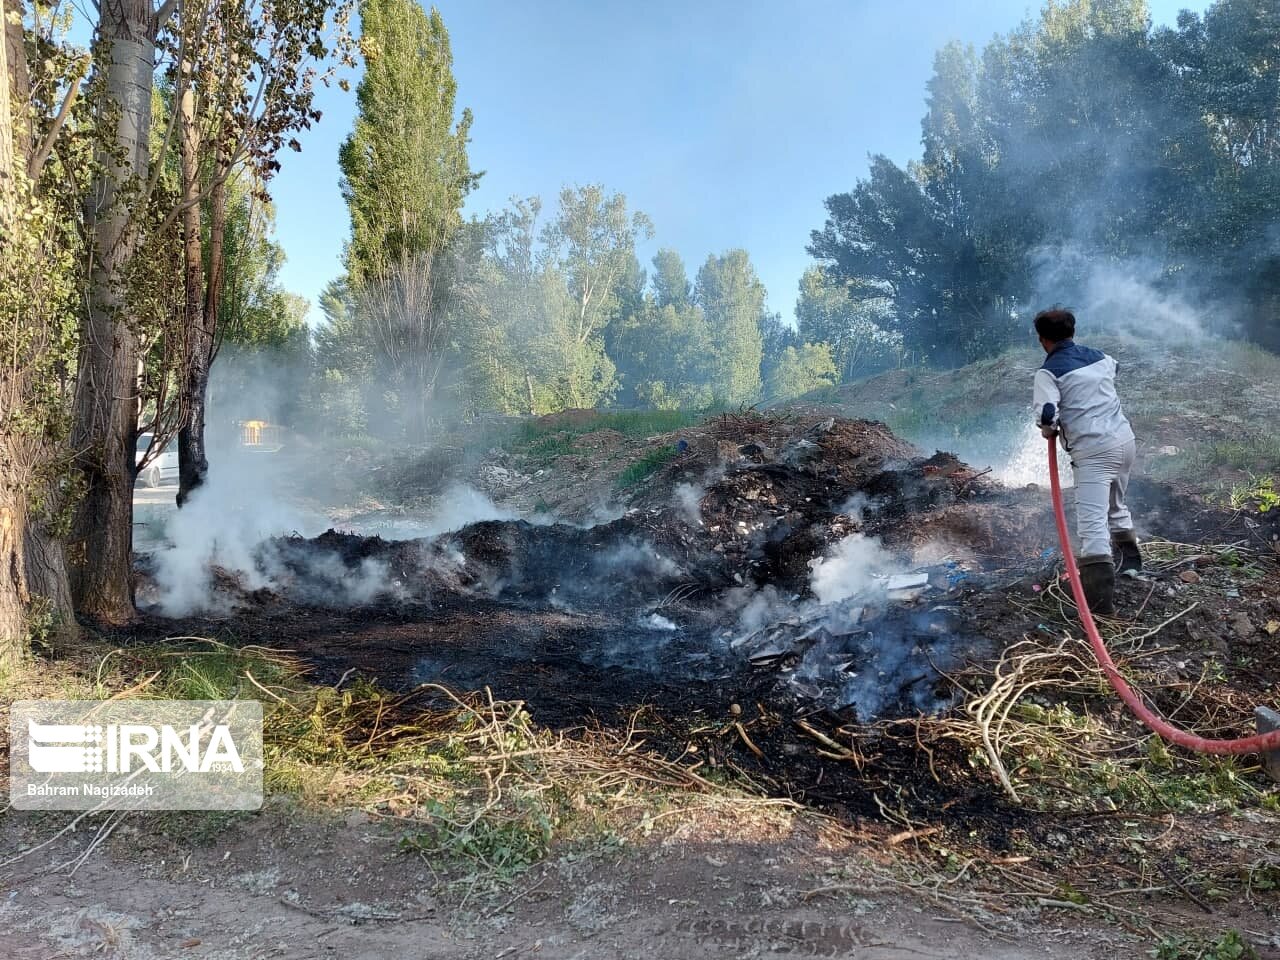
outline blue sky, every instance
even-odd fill
[[[503,207],[510,196],[541,195],[550,207],[564,184],[600,182],[652,217],[656,238],[640,252],[646,262],[659,245],[677,248],[692,274],[708,254],[735,247],[747,248],[769,293],[770,306],[790,321],[810,231],[823,225],[825,197],[853,186],[866,171],[868,153],[883,153],[901,163],[919,154],[919,122],[934,52],[951,39],[981,45],[1040,6],[1020,0],[798,0],[788,3],[741,0],[539,0],[441,0],[437,5],[451,34],[460,107],[474,111],[470,162],[485,174],[465,210],[478,215]],[[303,153],[286,153],[271,189],[277,205],[277,236],[288,258],[281,277],[285,287],[312,300],[337,273],[349,223],[338,185],[337,150],[353,124],[355,96],[333,88],[319,92],[323,121],[301,137]],[[1180,8],[1205,9],[1205,0],[1151,0],[1156,23],[1173,23]]]

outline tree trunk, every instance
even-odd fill
[[[46,482],[46,497],[54,496],[53,484],[34,478],[39,466],[57,461],[57,453],[45,439],[25,439],[8,432],[7,410],[0,409],[0,422],[5,422],[5,434],[0,437],[0,463],[6,468],[0,484],[0,554],[4,572],[0,577],[0,661],[12,662],[20,654],[28,634],[31,599],[42,598],[54,623],[73,634],[76,630],[61,542],[51,536],[41,519],[28,514],[32,482]],[[14,108],[24,112],[29,101],[29,77],[25,58],[21,1],[0,0],[0,237],[6,236],[14,221],[18,196],[27,197],[32,185],[19,186],[17,181],[27,164],[31,148],[31,133],[25,120],[14,116]],[[11,367],[0,374],[4,395],[20,407],[30,394],[31,373],[23,370],[24,361],[14,356]],[[27,349],[38,351],[48,347],[40,338]],[[16,23],[7,17],[15,13]]]
[[[88,312],[82,333],[71,439],[86,491],[74,518],[69,556],[72,592],[79,612],[111,625],[129,621],[135,615],[130,564],[132,549],[132,495],[139,396],[137,338],[124,313],[123,271],[133,253],[135,233],[129,208],[129,187],[145,179],[148,163],[151,100],[155,52],[155,15],[148,0],[101,0],[96,49],[105,103],[100,104],[100,116],[115,119],[114,140],[99,149],[97,158],[101,171],[91,192],[89,215],[92,247]]]
[[[21,23],[17,24],[16,37],[8,18],[13,0],[0,0],[0,232],[0,236],[6,235],[14,221],[16,209],[16,185],[14,181],[16,150],[11,90],[19,81],[18,63],[23,51],[20,45],[22,41]]]
[[[203,272],[202,264],[197,263],[197,273],[203,280],[203,299],[195,319],[188,313],[188,353],[184,375],[184,404],[187,414],[179,434],[180,484],[176,502],[182,507],[193,492],[206,481],[208,470],[207,450],[205,441],[208,383],[216,346],[218,316],[220,312],[224,279],[224,245],[226,222],[226,168],[219,166],[209,196],[209,244],[207,277]]]
[[[79,635],[79,626],[75,618],[63,544],[60,538],[52,534],[47,523],[34,515],[27,519],[24,554],[28,591],[31,597],[43,603],[51,619],[50,629],[55,637],[64,641],[73,640]]]
[[[183,215],[184,273],[184,325],[185,343],[181,405],[186,414],[178,433],[179,473],[178,507],[185,505],[191,493],[203,483],[207,470],[207,461],[203,446],[203,403],[198,411],[191,403],[192,395],[201,393],[199,368],[204,354],[201,335],[205,325],[205,274],[201,228],[199,165],[200,138],[195,113],[195,97],[192,89],[189,64],[184,64],[186,84],[179,103],[182,202],[187,205]]]
[[[8,434],[8,411],[2,404],[11,397],[20,402],[24,392],[21,369],[5,367],[0,373],[0,422],[6,429],[0,440],[0,518],[0,672],[10,671],[20,659],[27,637],[27,611],[29,596],[27,591],[23,550],[26,522],[26,491],[19,465],[22,461],[13,448],[16,439]],[[17,79],[16,62],[22,51],[16,44],[8,17],[11,8],[9,0],[0,0],[0,256],[5,255],[3,244],[16,221],[18,186],[15,177],[19,158],[15,151],[15,138],[12,89]],[[16,43],[21,43],[20,31]]]
[[[26,529],[26,493],[11,474],[0,477],[0,671],[9,671],[20,660],[27,638],[27,610],[29,602],[22,545]]]

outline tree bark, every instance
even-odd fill
[[[26,494],[17,478],[7,472],[0,480],[0,670],[9,670],[18,662],[25,647],[28,626],[27,614],[30,597],[27,587],[23,546],[26,529]]]
[[[104,103],[100,114],[116,120],[111,143],[99,148],[97,159],[101,170],[91,194],[89,214],[92,250],[88,312],[82,331],[71,439],[86,491],[74,518],[69,558],[72,592],[79,612],[110,625],[128,622],[135,615],[130,564],[132,549],[132,495],[139,396],[137,335],[128,322],[121,276],[133,252],[135,233],[129,208],[129,188],[145,180],[148,163],[151,98],[154,69],[156,17],[149,0],[101,0],[96,49],[98,68],[103,74]]]
[[[216,346],[218,316],[221,308],[225,270],[226,188],[227,170],[220,165],[214,172],[214,182],[209,194],[209,240],[207,276],[201,267],[199,275],[203,281],[203,300],[198,309],[198,316],[189,316],[188,335],[189,348],[184,375],[184,404],[187,415],[179,432],[180,484],[176,502],[182,507],[194,491],[207,481],[208,464],[205,438],[208,384]]]
[[[16,469],[17,459],[13,454],[13,439],[6,432],[0,439],[0,513],[0,672],[11,669],[21,656],[27,633],[27,607],[28,601],[22,545],[25,532],[26,492]],[[11,89],[16,73],[10,47],[12,43],[8,17],[9,0],[0,0],[0,257],[5,255],[4,244],[15,222],[17,201],[16,162]],[[21,383],[11,384],[10,378],[22,376],[19,369],[2,369],[0,375],[0,405],[11,395],[16,398],[22,397]],[[7,411],[0,406],[0,424]]]
[[[19,82],[18,64],[23,52],[22,45],[21,23],[17,25],[16,37],[8,18],[12,5],[12,0],[0,0],[0,221],[1,237],[7,234],[14,220],[16,209],[15,159],[19,155],[16,151],[14,123],[12,108],[12,90]]]
[[[0,669],[8,669],[16,662],[26,636],[26,603],[25,565],[21,547],[25,526],[25,492],[8,468],[0,476]],[[16,199],[14,139],[11,103],[11,77],[14,72],[10,62],[7,0],[0,0],[0,238],[7,237],[15,219]],[[4,436],[0,440],[4,444],[2,465],[11,464],[10,437]],[[4,255],[2,238],[0,240],[0,256]]]
[[[179,102],[182,202],[187,205],[183,213],[184,277],[184,335],[185,342],[181,404],[186,413],[178,434],[179,462],[179,487],[176,503],[180,509],[187,501],[191,493],[203,483],[208,469],[203,444],[203,404],[197,409],[191,404],[192,394],[202,394],[199,369],[203,355],[202,333],[205,325],[205,273],[201,226],[199,167],[200,136],[195,111],[195,96],[191,85],[190,64],[184,64],[186,84]]]
[[[57,462],[58,454],[48,439],[11,432],[6,416],[10,402],[20,409],[31,390],[33,373],[25,368],[28,357],[11,356],[10,366],[0,372],[0,393],[5,399],[0,406],[0,422],[6,422],[0,441],[0,463],[5,471],[0,479],[0,560],[4,571],[0,579],[0,660],[14,661],[27,640],[31,600],[41,598],[62,635],[77,631],[60,540],[50,537],[42,518],[30,514],[31,485],[44,482],[47,497],[54,496],[53,484],[38,477],[41,466]],[[16,212],[15,203],[35,188],[29,181],[18,186],[31,157],[32,135],[25,118],[14,113],[25,113],[30,95],[20,0],[0,0],[0,253]],[[22,354],[47,350],[49,346],[41,336],[22,348]],[[10,12],[17,13],[17,23],[7,19]]]
[[[60,538],[52,534],[47,524],[37,516],[28,516],[26,526],[24,552],[28,593],[32,599],[37,599],[44,604],[51,618],[50,630],[61,641],[74,640],[79,635],[79,626],[75,618],[63,544]]]

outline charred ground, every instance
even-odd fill
[[[1007,759],[1027,795],[1015,804],[985,764],[972,732],[947,727],[988,684],[997,660],[1021,643],[1050,647],[1072,628],[1073,612],[1061,586],[1046,490],[1006,489],[946,453],[926,457],[874,423],[815,416],[721,416],[648,443],[672,455],[628,495],[622,517],[592,525],[511,520],[476,523],[437,538],[395,541],[331,531],[315,539],[283,538],[267,546],[288,573],[277,589],[245,593],[230,579],[220,585],[233,613],[176,621],[151,615],[116,640],[136,644],[184,633],[296,651],[311,666],[315,682],[330,684],[360,676],[400,692],[428,681],[526,703],[536,723],[558,730],[639,725],[648,749],[691,768],[735,778],[767,795],[793,798],[859,825],[935,823],[998,856],[1028,857],[1047,870],[1110,859],[1140,871],[1142,856],[1095,825],[1114,809],[1104,777],[1077,782],[1067,803],[1052,760],[1031,751]],[[1277,526],[1243,512],[1224,511],[1165,485],[1140,481],[1132,495],[1154,563],[1148,578],[1121,586],[1121,614],[1110,632],[1121,639],[1141,635],[1176,617],[1130,661],[1157,705],[1186,724],[1223,733],[1243,733],[1254,703],[1275,698],[1280,669],[1272,635],[1280,611],[1275,568]],[[818,604],[810,592],[811,565],[852,533],[878,538],[905,568],[928,576],[928,587],[916,598]],[[1014,711],[1058,709],[1132,739],[1121,755],[1139,766],[1148,745],[1140,730],[1098,686],[1033,696]],[[1251,786],[1220,803],[1207,788],[1186,805],[1156,789],[1144,796],[1138,819],[1176,808],[1202,824],[1268,788],[1257,773],[1231,771]],[[335,607],[326,596],[335,563],[353,573],[372,560],[390,572],[387,588],[361,607]],[[1165,858],[1198,863],[1201,838],[1191,829],[1171,834]],[[861,700],[842,701],[848,673],[868,678],[878,692],[874,712]],[[806,682],[803,670],[824,657],[834,665]],[[1200,790],[1201,770],[1177,771]],[[1052,786],[1036,792],[1037,767]]]

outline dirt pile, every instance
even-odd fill
[[[1018,525],[1019,511],[1007,509],[1006,495],[956,458],[942,452],[926,459],[878,423],[747,414],[719,417],[667,437],[674,456],[633,492],[621,518],[589,525],[512,520],[475,523],[438,538],[395,541],[330,532],[312,540],[286,537],[273,545],[299,585],[305,585],[315,556],[335,557],[351,571],[378,562],[398,589],[387,592],[407,600],[425,599],[438,590],[482,591],[495,598],[659,605],[679,586],[692,606],[706,607],[724,589],[750,584],[808,597],[813,564],[830,546],[854,534],[878,537],[888,546],[914,554],[942,526],[962,550],[965,529],[939,522],[955,507],[1001,508],[1008,528]]]

